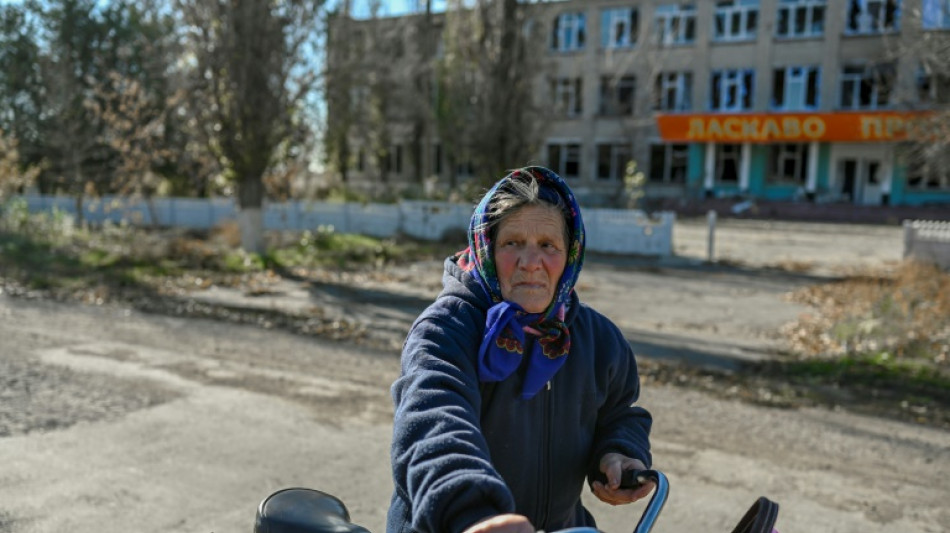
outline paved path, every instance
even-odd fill
[[[112,310],[0,299],[1,376],[6,380],[3,405],[30,405],[33,431],[0,438],[0,531],[5,533],[248,532],[257,503],[269,492],[287,486],[311,486],[339,495],[348,503],[355,520],[381,533],[391,485],[388,462],[391,410],[387,389],[397,370],[396,355],[253,328]],[[713,398],[700,393],[646,382],[642,401],[657,418],[653,438],[657,466],[669,474],[673,490],[657,531],[729,531],[758,495],[768,495],[781,505],[780,532],[933,533],[949,531],[950,435],[946,432],[826,410],[777,410]],[[586,498],[606,531],[631,531],[641,507],[610,508]],[[62,411],[53,391],[69,395],[70,410]],[[24,416],[23,409],[7,416]]]

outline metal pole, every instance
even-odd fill
[[[708,233],[707,248],[707,262],[715,262],[715,231],[717,216],[716,210],[709,210],[707,213]]]

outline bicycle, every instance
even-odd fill
[[[305,488],[289,488],[277,491],[263,500],[257,510],[254,533],[371,533],[366,528],[352,523],[346,505],[334,496],[317,490]],[[666,503],[669,492],[669,483],[666,475],[657,470],[632,470],[623,473],[621,488],[635,488],[647,480],[654,481],[656,487],[633,533],[649,533]],[[731,533],[778,533],[774,528],[778,513],[778,504],[761,496],[749,509]],[[557,531],[551,533],[603,533],[596,529],[588,527],[576,527]]]

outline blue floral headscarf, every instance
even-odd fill
[[[544,167],[534,166],[514,171],[494,185],[483,197],[473,213],[468,230],[469,247],[459,253],[457,261],[460,267],[471,274],[494,302],[487,314],[485,331],[479,351],[478,368],[480,382],[495,382],[505,380],[518,369],[524,354],[525,334],[534,335],[537,339],[532,348],[522,388],[522,396],[526,399],[533,397],[556,373],[564,363],[571,346],[569,329],[564,321],[568,305],[583,263],[585,232],[579,208],[571,190],[561,177]],[[559,196],[569,213],[566,223],[570,232],[566,265],[551,303],[544,312],[535,314],[527,313],[518,304],[503,300],[494,260],[493,248],[488,229],[490,220],[489,209],[495,195],[514,180],[537,180],[539,187],[539,197],[555,205]]]

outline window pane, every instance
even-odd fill
[[[777,20],[777,34],[781,36],[787,35],[788,33],[789,14],[787,9],[783,8],[779,10]]]
[[[779,173],[779,168],[781,156],[781,145],[770,145],[769,150],[770,150],[769,157],[769,167],[771,176],[777,176]]]
[[[722,75],[718,73],[714,73],[712,79],[712,109],[719,109],[722,105],[721,81]]]
[[[670,181],[678,183],[685,183],[688,164],[688,145],[681,144],[671,145]]]
[[[787,107],[790,109],[799,109],[802,107],[804,90],[803,83],[804,80],[800,77],[790,77],[787,86]]]
[[[861,7],[860,2],[853,0],[852,1],[849,6],[848,19],[847,23],[847,27],[850,31],[855,32],[859,29],[859,18],[861,14]]]
[[[823,33],[824,25],[824,20],[825,8],[820,6],[813,8],[812,17],[812,23],[811,32],[815,34],[819,34]]]
[[[886,77],[885,78],[877,80],[877,106],[887,106],[889,103],[891,88],[891,79]]]
[[[818,107],[818,72],[817,68],[809,69],[807,82],[806,97],[806,105],[810,107]]]
[[[690,17],[686,19],[685,26],[685,40],[691,42],[695,39],[695,17]]]
[[[773,72],[773,106],[780,108],[785,106],[784,90],[785,76],[785,69],[775,69]]]
[[[577,177],[579,174],[579,145],[572,144],[566,146],[565,152],[566,152],[565,156],[564,175],[571,177]]]
[[[743,74],[743,90],[742,105],[743,109],[751,109],[752,105],[752,99],[754,88],[753,71],[745,71]]]
[[[556,173],[563,173],[563,169],[561,164],[560,145],[553,144],[548,146],[548,166],[552,169],[554,169]]]
[[[681,103],[680,110],[687,110],[691,109],[692,83],[692,73],[686,73],[681,76],[683,76],[683,88],[681,98]]]
[[[806,32],[807,8],[801,7],[795,10],[795,33],[800,35]]]
[[[582,110],[582,78],[575,78],[573,98],[574,104],[574,113],[579,115]]]
[[[786,157],[783,161],[783,170],[782,177],[788,178],[792,178],[796,177],[796,160],[790,157]]]
[[[650,159],[650,181],[659,182],[665,181],[664,180],[666,145],[655,144],[651,146]]]
[[[866,9],[870,19],[870,27],[875,29],[880,28],[881,16],[881,5],[876,2],[867,2],[867,7]]]
[[[855,104],[854,103],[855,81],[851,80],[845,80],[842,85],[841,106],[845,108],[853,108]]]
[[[610,168],[611,145],[605,144],[598,144],[598,157],[597,161],[598,167],[598,172],[597,177],[600,179],[608,179],[611,177]]]
[[[871,79],[867,78],[862,79],[860,84],[859,103],[860,107],[868,107],[872,105],[874,98],[874,85]]]
[[[888,0],[887,3],[884,18],[884,28],[891,29],[896,28],[897,24],[897,15],[898,9],[896,0]]]
[[[806,145],[801,145],[800,158],[799,173],[798,177],[799,181],[804,183],[807,179],[808,159],[809,161],[810,151]]]

